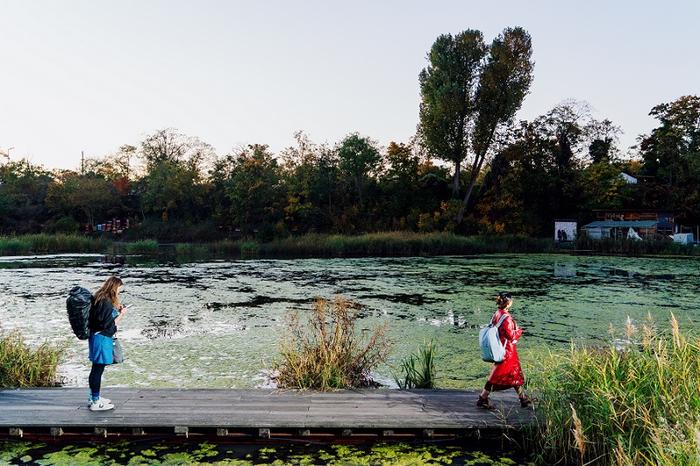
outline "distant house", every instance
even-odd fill
[[[620,176],[627,184],[636,184],[638,183],[638,179],[626,173],[622,172],[621,171]]]
[[[582,227],[582,232],[588,237],[592,239],[601,239],[605,238],[620,239],[639,239],[652,238],[659,233],[659,226],[660,222],[657,220],[602,220],[592,222]]]

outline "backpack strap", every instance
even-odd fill
[[[495,326],[497,328],[499,328],[503,322],[508,316],[508,314],[504,313],[501,317],[498,322]]]

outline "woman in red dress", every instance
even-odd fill
[[[514,301],[509,293],[501,292],[496,299],[498,309],[491,320],[495,326],[503,315],[507,315],[499,328],[499,334],[501,341],[505,346],[505,356],[503,361],[495,364],[486,384],[477,402],[477,406],[489,409],[493,408],[489,400],[489,396],[492,391],[496,391],[514,388],[519,397],[522,408],[531,406],[531,399],[523,392],[524,376],[520,364],[516,345],[524,330],[517,327],[509,311]]]

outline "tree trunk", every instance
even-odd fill
[[[460,185],[460,179],[461,161],[457,161],[456,163],[455,161],[455,172],[453,178],[453,190],[452,188],[454,198],[458,198],[459,197]]]

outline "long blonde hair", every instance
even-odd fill
[[[118,308],[121,304],[119,299],[118,292],[119,287],[123,285],[122,281],[119,277],[115,276],[110,276],[104,283],[99,290],[95,293],[94,298],[95,302],[104,299],[108,299],[114,306]]]

